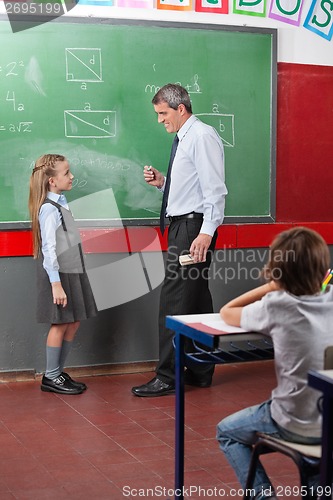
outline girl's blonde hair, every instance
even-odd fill
[[[66,160],[65,156],[54,154],[46,154],[37,159],[31,175],[30,181],[29,204],[29,209],[32,227],[33,249],[33,254],[34,258],[38,258],[41,247],[41,236],[39,222],[38,218],[40,209],[46,198],[49,188],[49,178],[57,176],[57,169],[56,167],[58,162],[62,162]]]

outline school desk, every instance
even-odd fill
[[[320,498],[332,498],[333,461],[333,429],[332,425],[333,417],[333,370],[321,370],[319,371],[309,371],[308,376],[308,384],[323,393],[323,401],[322,414],[323,418],[322,425],[322,453],[320,469],[320,483],[323,488],[323,493]]]
[[[206,314],[167,316],[166,321],[166,326],[175,332],[174,342],[175,346],[176,370],[176,378],[175,382],[176,394],[175,423],[175,497],[179,500],[184,498],[184,422],[184,368],[187,357],[199,363],[207,363],[222,364],[273,359],[273,347],[271,339],[259,333],[251,333],[235,327],[231,327],[222,321],[219,314]],[[207,346],[208,350],[198,348],[198,352],[190,353],[184,351],[185,337],[191,338],[194,342]]]

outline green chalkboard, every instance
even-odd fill
[[[0,21],[0,46],[7,49],[0,52],[0,225],[8,227],[24,226],[28,220],[27,202],[29,177],[35,158],[47,152],[64,154],[69,159],[75,178],[74,187],[67,197],[73,204],[76,218],[90,225],[110,225],[120,219],[125,224],[152,224],[158,218],[162,194],[144,183],[142,172],[144,164],[150,164],[162,171],[166,171],[172,138],[157,121],[151,100],[157,89],[169,82],[178,82],[187,88],[191,96],[194,114],[218,130],[225,146],[226,180],[229,192],[226,205],[226,221],[263,221],[275,219],[275,101],[276,73],[276,30],[227,27],[208,25],[153,22],[110,21],[61,18],[56,21],[13,34],[7,21]]]

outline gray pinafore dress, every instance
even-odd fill
[[[61,324],[84,320],[93,317],[97,315],[97,308],[85,268],[80,236],[71,212],[52,200],[46,199],[44,203],[50,203],[58,209],[61,215],[61,224],[57,230],[56,237],[57,258],[59,266],[59,273],[62,286],[67,296],[67,303],[66,307],[53,304],[53,300],[52,289],[47,272],[43,267],[43,256],[39,257],[37,267],[37,322],[42,323]]]

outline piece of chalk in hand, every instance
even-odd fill
[[[147,171],[150,171],[152,167],[150,166],[148,166],[147,169]]]

